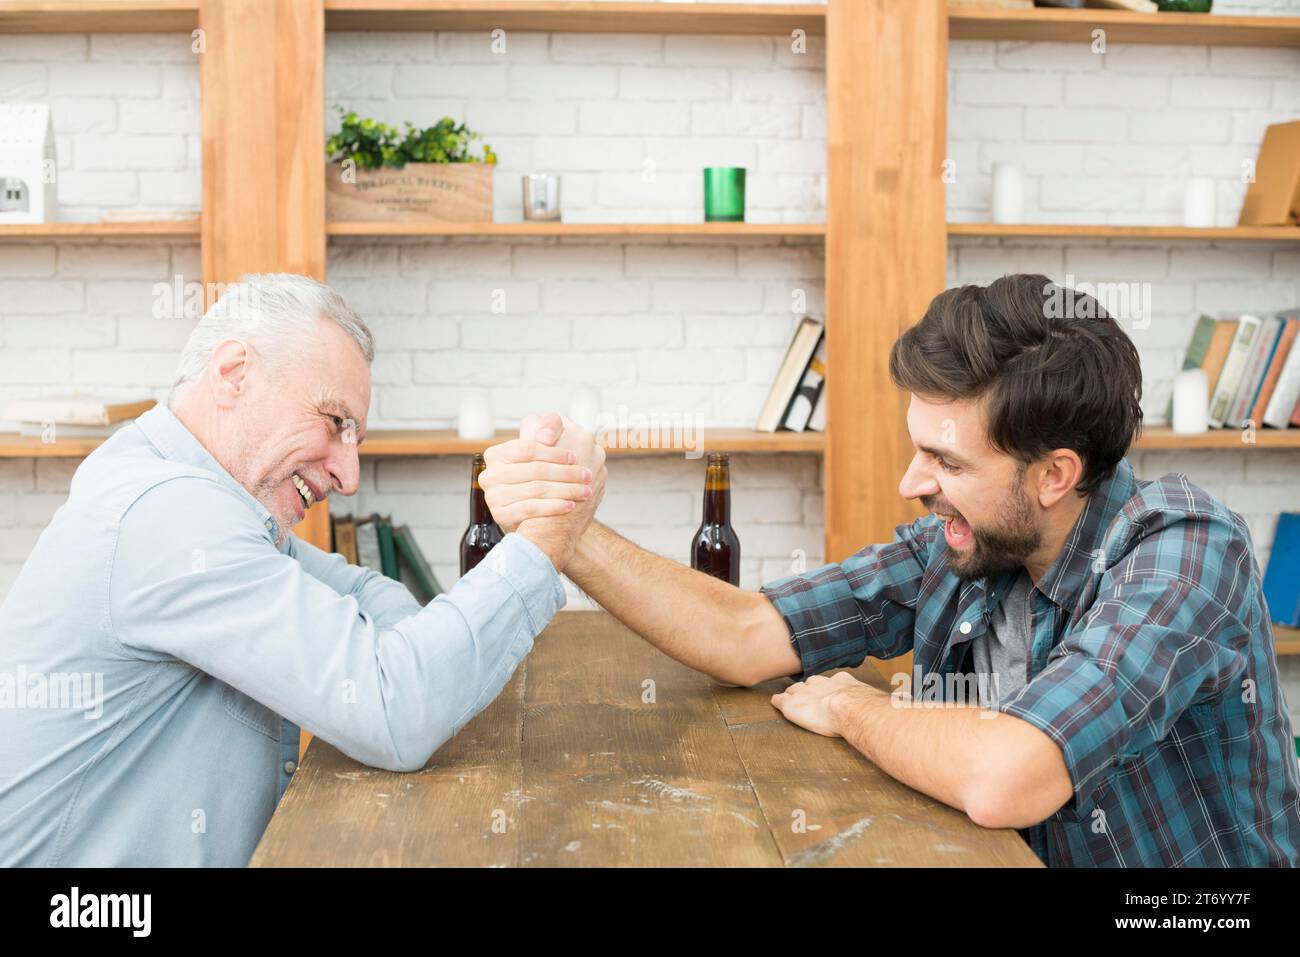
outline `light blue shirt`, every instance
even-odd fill
[[[119,431],[84,461],[73,478],[70,495],[41,536],[0,609],[0,865],[135,866],[246,865],[298,759],[298,725],[306,728],[362,763],[395,771],[414,771],[498,694],[565,598],[559,577],[547,556],[522,536],[511,534],[448,592],[422,607],[402,584],[289,536],[277,549],[278,526],[267,510],[222,468],[171,411],[159,405]]]

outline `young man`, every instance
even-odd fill
[[[587,529],[566,572],[599,603],[661,650],[723,682],[748,685],[791,674],[802,679],[771,699],[787,718],[820,734],[841,736],[897,779],[966,812],[977,824],[1018,828],[1042,860],[1053,866],[1295,865],[1300,862],[1300,781],[1257,564],[1245,521],[1179,474],[1140,482],[1124,457],[1142,424],[1140,359],[1131,341],[1097,303],[1074,296],[1076,319],[1058,314],[1061,290],[1043,276],[1019,275],[939,294],[921,321],[898,339],[889,358],[894,384],[912,394],[906,421],[916,450],[898,491],[933,513],[895,529],[894,540],[750,594],[640,549],[595,522]],[[483,484],[497,520],[510,529],[530,502],[527,443],[509,442],[490,450]],[[912,652],[920,679],[910,694],[890,694],[828,671]],[[982,689],[978,700],[953,700],[961,687]],[[586,440],[567,424],[561,444]]]

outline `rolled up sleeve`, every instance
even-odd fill
[[[931,515],[897,527],[892,543],[868,546],[842,562],[829,564],[807,573],[770,582],[761,589],[785,619],[803,668],[803,677],[838,668],[858,666],[869,655],[887,660],[912,650],[917,598],[937,525]]]
[[[1081,623],[1054,648],[1044,669],[1016,694],[999,704],[999,710],[1032,723],[1061,747],[1074,792],[1058,815],[1081,818],[1091,814],[1118,769],[1166,737],[1173,725],[1188,708],[1233,688],[1247,665],[1241,649],[1249,639],[1249,630],[1211,593],[1183,579],[1160,577],[1134,581],[1104,583],[1097,599]]]

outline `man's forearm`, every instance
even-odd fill
[[[1023,827],[1041,821],[1061,807],[1072,793],[1069,775],[1058,747],[1041,731],[1017,717],[986,708],[945,703],[926,704],[871,688],[855,688],[837,693],[828,705],[837,731],[858,750],[894,778],[967,813],[977,823],[990,827]]]
[[[793,648],[785,621],[764,595],[745,591],[638,547],[600,524],[594,522],[584,535],[564,572],[610,613],[666,654],[723,682],[748,685],[801,671],[800,661]]]

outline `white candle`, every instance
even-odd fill
[[[1207,178],[1195,178],[1188,181],[1185,194],[1184,213],[1184,225],[1193,228],[1205,228],[1214,227],[1216,220],[1216,196],[1214,180]]]
[[[992,214],[994,223],[1019,223],[1023,221],[1024,205],[1024,187],[1022,171],[1018,165],[1007,163],[996,163],[993,169]]]
[[[600,399],[595,390],[587,387],[579,387],[572,392],[568,416],[570,420],[589,432],[594,432],[600,411]]]
[[[1197,434],[1206,432],[1208,428],[1208,379],[1204,370],[1200,369],[1182,370],[1174,379],[1172,431],[1181,434]]]
[[[458,436],[464,439],[483,439],[492,438],[495,433],[490,405],[486,397],[482,395],[468,395],[461,400],[458,413]]]

